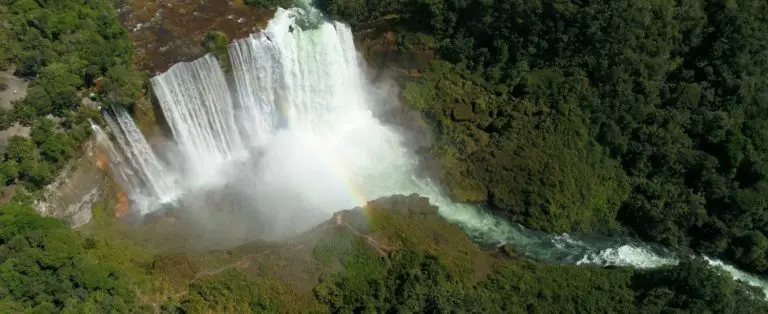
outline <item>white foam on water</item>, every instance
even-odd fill
[[[577,265],[588,264],[593,264],[603,266],[629,266],[642,269],[655,268],[667,265],[675,265],[679,262],[676,258],[659,256],[647,248],[633,245],[622,245],[617,248],[608,248],[595,253],[591,253],[586,255],[580,260],[576,262]]]
[[[749,285],[760,288],[764,293],[766,298],[768,298],[768,281],[761,277],[742,271],[731,265],[729,265],[720,260],[712,258],[705,256],[702,257],[712,266],[723,270],[732,276],[733,279],[738,280],[744,282]]]

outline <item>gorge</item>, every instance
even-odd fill
[[[490,245],[511,244],[517,252],[535,259],[553,263],[650,268],[677,263],[681,257],[663,248],[632,239],[554,235],[533,231],[495,216],[480,206],[452,202],[430,178],[420,175],[418,158],[409,150],[405,136],[376,118],[377,108],[393,98],[367,82],[363,63],[357,53],[349,26],[338,22],[327,22],[312,9],[279,9],[264,31],[233,42],[228,49],[228,67],[211,54],[191,62],[175,64],[166,72],[152,78],[151,83],[173,140],[151,146],[123,108],[107,109],[105,116],[115,140],[114,145],[98,125],[92,126],[100,142],[110,152],[114,177],[127,189],[137,212],[148,214],[169,206],[209,222],[209,228],[233,233],[230,246],[254,239],[282,239],[310,229],[338,210],[364,205],[367,201],[388,195],[416,193],[429,198],[445,219],[458,225],[477,242]],[[715,259],[708,259],[711,265],[724,268],[734,277],[766,290],[768,285],[762,278],[742,272]],[[224,203],[228,204],[228,211],[211,211]]]
[[[322,0],[306,1],[282,0],[0,0],[0,313],[741,313],[768,314],[765,278],[768,268],[768,28],[766,1],[506,0]]]

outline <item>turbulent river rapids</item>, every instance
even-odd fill
[[[402,134],[378,120],[374,114],[383,100],[391,96],[378,90],[365,76],[363,62],[356,51],[351,30],[346,24],[325,21],[312,9],[279,9],[264,31],[233,42],[228,49],[229,70],[224,71],[217,59],[210,54],[192,62],[180,63],[150,80],[172,140],[151,146],[125,111],[113,109],[105,113],[112,139],[100,127],[93,125],[97,140],[110,151],[111,167],[115,177],[129,194],[136,211],[147,214],[165,207],[198,208],[227,205],[248,213],[223,223],[232,225],[253,219],[259,221],[258,228],[265,237],[278,237],[307,229],[329,218],[332,212],[362,205],[368,200],[390,195],[418,193],[429,198],[444,218],[460,226],[476,241],[487,244],[509,243],[520,253],[539,260],[556,263],[610,265],[649,268],[676,263],[683,257],[662,248],[631,239],[617,238],[585,238],[536,232],[494,216],[478,206],[456,203],[448,199],[430,179],[416,175],[418,159],[409,149]],[[738,270],[720,261],[706,258],[713,267],[722,267],[734,277],[766,290],[768,286],[762,278]]]

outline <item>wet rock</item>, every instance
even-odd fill
[[[507,257],[512,258],[513,258],[516,256],[515,249],[509,244],[504,244],[497,249]]]

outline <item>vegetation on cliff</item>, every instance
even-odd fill
[[[22,101],[14,104],[12,110],[2,109],[0,116],[1,127],[5,129],[16,123],[31,127],[31,139],[18,136],[11,139],[0,172],[0,177],[5,184],[20,181],[30,190],[38,190],[52,181],[58,172],[77,151],[78,144],[83,142],[90,134],[89,118],[98,121],[100,116],[97,110],[85,105],[81,99],[89,96],[89,90],[101,94],[100,101],[108,105],[132,106],[139,97],[144,83],[144,78],[132,65],[132,47],[126,32],[119,23],[111,0],[84,1],[65,0],[50,1],[18,0],[14,1],[0,1],[0,38],[4,45],[0,52],[0,70],[14,66],[16,75],[31,80],[26,96]]]
[[[229,62],[228,48],[229,42],[227,35],[222,32],[218,31],[208,31],[204,36],[202,41],[202,45],[208,53],[212,53],[218,60],[221,66],[222,70],[227,71],[230,69]]]
[[[446,62],[424,68],[422,77],[406,79],[405,100],[421,110],[435,127],[438,140],[433,151],[441,163],[448,186],[458,200],[484,201],[526,224],[549,231],[592,231],[602,229],[606,220],[619,222],[644,238],[671,246],[686,247],[728,258],[750,271],[768,272],[765,188],[768,142],[765,134],[768,57],[768,23],[759,12],[766,9],[765,1],[586,1],[347,1],[325,0],[317,2],[335,18],[351,22],[358,30],[374,29],[372,37],[390,37],[399,51],[429,50]]]

